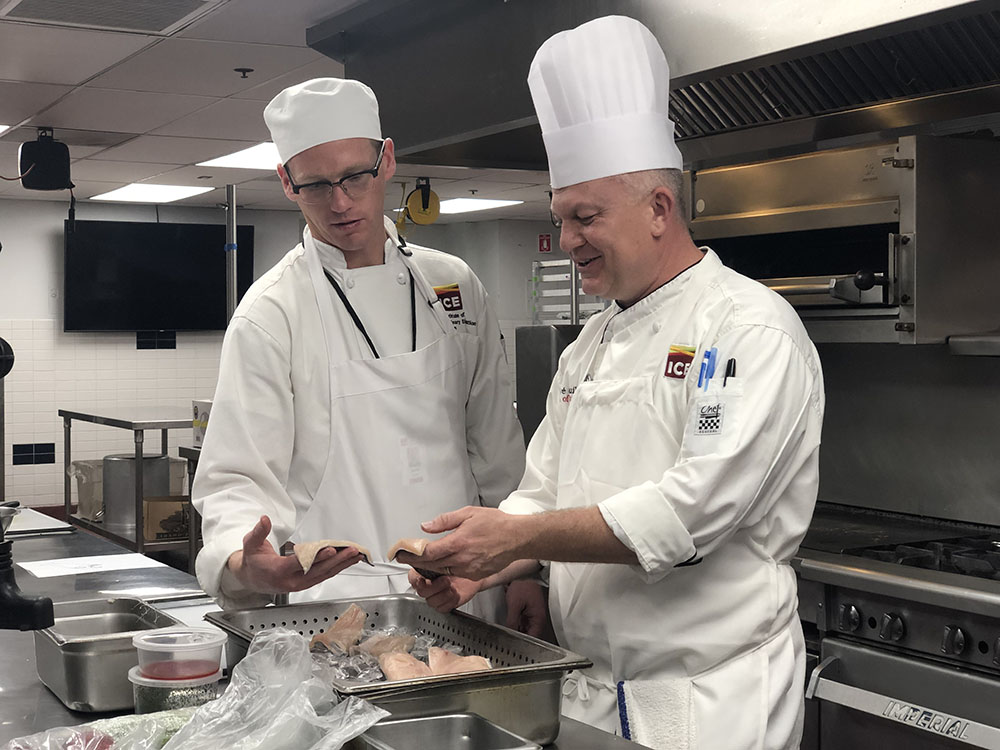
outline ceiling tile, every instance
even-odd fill
[[[146,162],[180,165],[194,164],[244,149],[257,144],[257,142],[159,136],[139,136],[125,144],[106,150],[94,158],[111,160]]]
[[[40,116],[32,119],[32,124],[37,126],[114,131],[120,133],[142,133],[183,117],[212,102],[211,98],[135,91],[117,91],[105,89],[82,87],[74,91]]]
[[[234,94],[234,98],[251,99],[264,102],[268,102],[275,96],[287,87],[316,78],[329,77],[344,77],[344,68],[342,64],[331,59],[317,55],[318,60],[309,64],[302,66],[254,87]],[[250,76],[255,77],[256,73]]]
[[[162,41],[93,80],[87,85],[103,88],[226,97],[283,74],[290,68],[298,67],[314,61],[317,55],[312,49],[268,44],[247,44],[174,38]],[[234,68],[252,68],[254,70],[244,79]]]
[[[96,146],[83,146],[69,145],[71,160],[83,159],[102,151],[104,147]]]
[[[241,183],[241,187],[246,189],[267,191],[269,192],[277,188],[280,192],[281,188],[280,180],[276,173],[272,172],[267,176],[262,176],[258,177],[253,180]]]
[[[270,136],[263,119],[263,106],[260,102],[251,100],[224,99],[167,125],[154,129],[153,134],[208,138],[235,139],[257,142],[270,140]]]
[[[542,202],[547,206],[550,201],[549,191],[551,189],[547,183],[542,185],[533,185],[525,187],[519,187],[509,190],[501,190],[495,197],[502,199],[521,200],[528,202]]]
[[[60,85],[0,81],[0,124],[11,126],[17,125],[23,120],[45,109],[58,99],[71,91],[73,87]]]
[[[0,25],[0,80],[77,85],[124,59],[154,42],[153,38],[135,34],[119,34],[77,29],[70,29],[6,22]]]
[[[345,7],[358,4],[360,0],[296,0],[292,2],[278,2],[274,0],[240,0],[222,6],[183,31],[180,36],[187,38],[260,42],[274,44],[305,46],[305,33],[307,29],[341,10]]]
[[[519,187],[529,187],[525,184],[503,183],[473,179],[471,180],[460,180],[438,186],[431,179],[431,187],[443,199],[460,197],[465,198],[473,197],[480,198],[498,198],[500,193]]]
[[[172,168],[168,171],[157,176],[155,183],[171,185],[211,186],[224,188],[228,184],[238,185],[242,182],[252,181],[262,173],[257,170],[231,169],[212,167],[188,166],[179,168]],[[280,193],[281,187],[277,184],[276,188]]]
[[[74,182],[78,179],[88,181],[116,182],[126,184],[143,180],[173,169],[174,165],[110,161],[98,161],[91,159],[84,159],[71,164],[71,178]]]

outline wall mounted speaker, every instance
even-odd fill
[[[26,189],[47,191],[69,189],[73,187],[70,177],[70,157],[68,147],[64,144],[54,140],[50,131],[40,129],[38,141],[21,143],[19,151],[19,172],[22,176],[21,184]]]

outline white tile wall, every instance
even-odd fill
[[[194,399],[212,398],[215,389],[223,334],[219,332],[178,333],[176,350],[136,350],[135,333],[63,333],[57,320],[0,320],[0,336],[10,342],[15,354],[14,368],[2,382],[5,387],[6,445],[4,450],[7,496],[30,506],[63,504],[63,424],[57,409],[69,409],[92,413],[107,409],[163,406],[188,408]],[[99,459],[108,454],[133,451],[133,433],[125,430],[73,420],[71,459]],[[56,464],[13,466],[11,446],[15,443],[55,443]],[[191,445],[191,430],[179,429],[168,432],[169,453],[177,456],[177,445]],[[146,434],[147,445],[159,450],[159,434]]]

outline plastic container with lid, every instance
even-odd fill
[[[214,674],[220,670],[223,647],[227,638],[226,634],[216,628],[198,627],[173,627],[138,634],[132,639],[138,653],[138,672],[143,677],[156,680],[189,680],[207,677]]]
[[[135,714],[143,714],[188,707],[199,706],[219,696],[219,682],[222,677],[221,668],[212,674],[192,679],[152,679],[141,674],[139,665],[129,669],[128,677],[133,687]]]

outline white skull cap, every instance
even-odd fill
[[[274,97],[264,110],[264,118],[283,165],[297,154],[319,144],[351,138],[382,139],[377,100],[373,91],[360,81],[334,78],[320,78],[304,82],[287,88]]]
[[[622,16],[607,16],[586,23],[574,29],[557,33],[541,45],[531,64],[527,80],[541,129],[548,157],[551,187],[560,188],[612,175],[662,168],[683,169],[683,157],[674,142],[674,124],[668,116],[670,70],[662,49],[653,34],[640,21]]]

